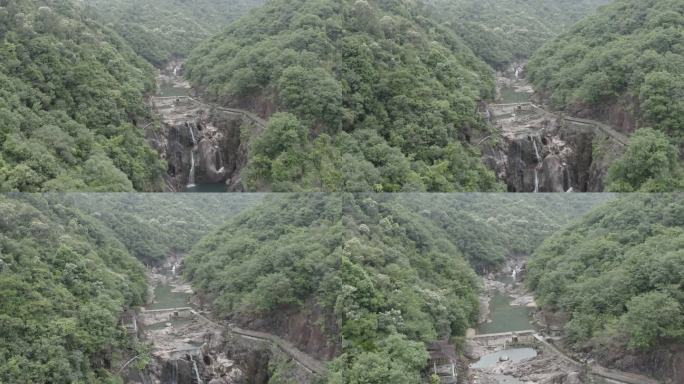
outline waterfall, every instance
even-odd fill
[[[172,364],[171,383],[169,384],[177,384],[177,375],[178,377],[177,369],[178,371],[177,364],[177,360],[173,360]]]
[[[192,125],[188,124],[188,126],[190,134],[192,140],[192,144],[195,145],[197,144],[197,142],[194,135],[194,131],[192,127]]]
[[[535,168],[535,188],[534,193],[539,193],[539,183],[538,170],[539,169]]]
[[[193,369],[195,373],[196,376],[197,384],[203,384],[203,383],[200,376],[196,361],[195,360],[192,355],[189,355],[191,360],[193,364]]]
[[[541,159],[539,150],[537,145],[536,138],[537,137],[532,137],[533,144],[537,161],[539,163],[541,163]]]
[[[216,150],[218,154],[218,167],[219,169],[223,169],[223,161],[221,149],[218,147],[216,147]]]
[[[186,124],[188,127],[193,146],[191,150],[191,166],[189,174],[188,183],[187,187],[192,188],[190,187],[195,187],[195,158],[194,154],[198,147],[196,138],[195,137],[193,128],[191,124]]]
[[[195,185],[195,164],[194,151],[194,147],[191,151],[191,166],[189,174],[188,183],[187,187],[194,187]]]

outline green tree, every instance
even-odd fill
[[[645,78],[641,88],[640,95],[643,118],[646,122],[672,136],[682,139],[684,135],[684,78],[663,71],[649,73]]]
[[[675,191],[684,187],[682,180],[682,168],[679,162],[678,150],[664,133],[650,129],[639,129],[631,138],[625,154],[611,165],[608,175],[608,190],[615,192],[632,192],[636,191],[649,192],[658,192]]]
[[[102,153],[97,153],[85,162],[83,170],[83,178],[89,190],[99,192],[128,192],[133,190],[133,185],[123,172],[116,168],[111,160]]]
[[[684,337],[682,326],[684,322],[684,312],[680,303],[668,294],[662,292],[652,291],[632,298],[627,304],[627,312],[622,316],[620,324],[629,337],[629,347],[636,349],[651,349],[664,339],[679,338]]]

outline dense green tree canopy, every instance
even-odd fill
[[[245,14],[252,8],[263,4],[266,0],[145,0],[90,0],[91,12],[94,18],[102,21],[120,34],[138,54],[156,66],[160,66],[173,57],[185,57],[199,44],[219,32],[232,21]]]
[[[142,263],[159,265],[169,254],[185,252],[204,235],[238,212],[256,204],[263,198],[259,195],[214,195],[199,199],[187,194],[60,194],[0,196],[0,322],[0,383],[102,383],[112,379],[109,365],[116,367],[122,357],[139,347],[118,325],[119,317],[124,310],[145,304],[147,285]]]
[[[218,315],[240,320],[243,316],[276,317],[283,309],[309,311],[314,304],[335,318],[336,327],[324,329],[331,340],[341,340],[342,354],[332,364],[330,383],[415,383],[426,362],[425,342],[448,337],[461,337],[476,318],[479,286],[473,267],[496,267],[510,254],[527,252],[556,229],[610,195],[568,197],[557,195],[537,199],[480,195],[287,194],[268,197],[265,203],[234,218],[199,242],[186,260],[187,275],[196,288],[212,300]]]
[[[536,86],[549,93],[552,101],[558,107],[580,105],[623,103],[641,124],[661,131],[681,141],[684,134],[684,4],[679,0],[617,0],[614,4],[601,8],[597,14],[579,23],[568,33],[561,36],[538,51],[529,63],[529,76]]]
[[[615,192],[660,192],[684,190],[684,172],[679,161],[678,149],[664,133],[650,129],[640,129],[632,137],[625,153],[621,158],[614,162],[609,170],[608,181],[608,189]]]
[[[393,203],[390,197],[366,195],[276,195],[262,206],[242,214],[200,242],[186,261],[187,274],[196,287],[212,297],[219,314],[233,315],[255,311],[267,316],[288,305],[302,305],[313,300],[338,319],[341,335],[330,335],[335,339],[341,337],[344,353],[335,364],[332,382],[375,382],[383,377],[406,377],[403,382],[416,382],[415,376],[426,363],[425,347],[410,340],[426,342],[442,337],[462,335],[477,316],[477,277],[454,243],[426,218]],[[382,360],[398,370],[390,373]],[[360,374],[368,381],[352,379]],[[363,366],[368,367],[369,371],[358,370]],[[397,350],[405,352],[396,357]]]
[[[599,6],[612,2],[612,0],[576,0],[572,1],[562,0],[427,0],[432,16],[457,32],[475,53],[495,68],[502,68],[514,61],[527,59],[535,51],[558,34],[568,29],[583,17],[591,13]]]
[[[477,112],[477,100],[493,95],[493,75],[489,67],[473,55],[470,49],[450,31],[434,23],[413,2],[349,0],[275,0],[254,11],[194,51],[187,63],[188,77],[209,96],[227,104],[268,111],[281,110],[290,115],[275,115],[264,136],[278,136],[285,129],[296,134],[297,141],[284,146],[270,146],[267,139],[256,139],[250,155],[247,183],[250,189],[283,191],[304,190],[349,191],[469,191],[498,189],[494,175],[483,166],[476,151],[468,143],[468,139],[486,129]]]
[[[465,194],[459,195],[443,194],[435,195],[407,194],[398,198],[401,204],[420,212],[445,231],[446,235],[455,242],[473,267],[479,272],[495,269],[507,258],[513,255],[529,255],[541,244],[543,240],[595,206],[614,197],[608,194],[570,195],[557,194],[531,195],[481,194]]]
[[[528,284],[536,291],[539,301],[546,310],[562,311],[572,316],[566,327],[569,340],[577,346],[587,345],[597,347],[616,344],[638,350],[649,350],[659,345],[684,342],[684,228],[684,200],[681,195],[636,195],[623,197],[593,211],[582,220],[548,239],[535,253],[528,266]]]
[[[158,161],[158,156],[145,142],[142,132],[134,125],[137,118],[145,116],[143,94],[153,88],[151,67],[136,56],[124,42],[109,30],[84,17],[81,9],[70,0],[20,0],[0,3],[0,150],[0,191],[84,190],[97,191],[159,190],[163,169]]]
[[[617,0],[614,4],[604,7],[595,15],[579,23],[568,33],[561,36],[538,51],[529,63],[529,77],[544,94],[548,94],[553,105],[567,110],[584,109],[592,110],[602,118],[608,118],[606,111],[621,109],[637,122],[637,127],[649,127],[670,137],[675,148],[673,153],[667,139],[649,131],[636,134],[624,157],[611,170],[609,188],[616,191],[668,191],[681,190],[681,166],[675,163],[681,160],[681,149],[684,142],[684,3],[679,0]]]
[[[0,308],[0,383],[83,383],[106,382],[112,375],[105,370],[104,362],[111,354],[112,350],[126,348],[130,342],[124,330],[117,327],[119,315],[125,308],[143,304],[146,294],[146,282],[143,267],[108,230],[103,223],[65,205],[57,198],[28,195],[17,198],[0,197]]]
[[[242,194],[230,196],[208,194],[198,198],[191,194],[97,194],[66,194],[64,200],[77,209],[94,216],[106,224],[116,238],[123,243],[136,258],[148,265],[159,265],[171,254],[181,254],[187,252],[199,239],[237,213],[259,203],[262,198],[260,194]]]

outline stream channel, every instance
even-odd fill
[[[147,306],[146,310],[162,310],[187,307],[190,307],[190,299],[192,295],[192,290],[188,284],[185,284],[180,273],[175,272],[177,264],[170,266],[165,266],[157,269],[152,275],[154,282],[154,299],[152,303]],[[192,318],[180,317],[175,317],[155,323],[152,323],[146,326],[147,336],[154,340],[157,335],[151,334],[160,331],[166,333],[192,323]],[[196,347],[200,346],[191,342],[179,345],[178,347]]]
[[[193,93],[189,82],[184,79],[182,75],[182,63],[172,63],[166,71],[157,78],[157,86],[156,97],[166,98],[171,97],[181,97],[192,96]],[[192,193],[224,193],[228,192],[228,188],[225,183],[206,183],[198,184],[193,181],[183,189],[183,192]],[[197,148],[193,148],[193,155],[197,153]],[[190,171],[195,172],[194,169]]]
[[[519,288],[519,284],[511,274],[504,273],[497,276],[495,281],[490,284],[486,284],[489,288],[489,315],[487,320],[479,325],[477,329],[478,335],[523,331],[534,329],[531,319],[532,313],[531,309],[525,306],[512,305],[514,298],[511,293]],[[490,351],[480,356],[479,360],[469,366],[473,370],[487,370],[496,368],[499,363],[505,361],[515,362],[537,356],[535,348],[523,347],[511,348],[506,346],[494,351]],[[502,384],[523,384],[524,382],[514,377],[501,374],[493,374],[488,377]]]

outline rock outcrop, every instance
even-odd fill
[[[169,188],[175,191],[183,190],[188,184],[213,184],[226,183],[228,188],[235,191],[242,191],[241,172],[247,163],[248,147],[241,134],[242,130],[248,125],[240,115],[213,110],[191,98],[183,97],[160,98],[152,99],[155,108],[162,116],[161,126],[157,129],[148,129],[147,136],[150,143],[168,163],[166,180]]]
[[[281,308],[277,312],[266,316],[252,317],[244,316],[239,318],[231,319],[241,327],[275,334],[291,343],[303,352],[325,362],[331,360],[339,355],[342,349],[342,343],[339,334],[338,324],[334,316],[325,313],[322,308],[314,303],[309,302],[302,308],[293,309]]]
[[[229,109],[207,104],[190,96],[193,92],[182,76],[183,71],[182,62],[172,62],[158,77],[158,95],[150,98],[150,104],[160,118],[160,125],[151,124],[146,127],[146,136],[151,146],[157,150],[168,165],[166,179],[167,188],[173,191],[182,191],[190,184],[226,184],[226,188],[231,191],[244,191],[241,173],[247,164],[249,146],[246,138],[259,133],[266,123],[257,116],[245,111]],[[250,134],[242,135],[245,131]]]
[[[619,109],[615,109],[609,125],[594,121],[568,117],[562,114],[550,112],[533,103],[532,99],[544,100],[544,95],[537,94],[525,80],[525,63],[514,63],[507,71],[498,73],[497,98],[502,103],[488,105],[483,102],[480,107],[483,117],[489,121],[497,133],[480,141],[485,163],[496,172],[498,179],[505,183],[509,192],[603,192],[608,168],[614,159],[621,154],[628,139],[627,134],[633,130],[633,124]],[[576,111],[580,117],[593,115],[586,111]]]
[[[509,192],[603,192],[607,170],[613,158],[617,157],[623,149],[623,145],[590,125],[576,123],[562,116],[551,114],[531,104],[515,104],[513,105],[494,105],[489,108],[492,123],[502,132],[502,137],[497,144],[483,147],[484,160],[497,174],[498,178],[506,183]]]

